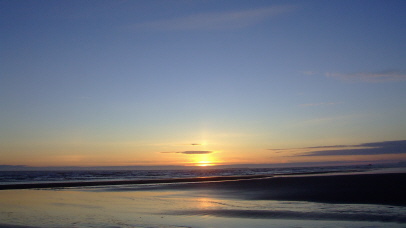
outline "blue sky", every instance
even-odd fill
[[[298,148],[340,145],[360,145],[368,143],[406,140],[406,25],[406,1],[185,1],[2,1],[0,7],[0,163],[6,165],[78,165],[183,165],[202,163],[215,164],[312,162],[390,160],[406,160],[403,153],[374,155],[318,156],[300,156],[273,154],[271,148]]]

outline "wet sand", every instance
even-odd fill
[[[0,190],[0,227],[28,227],[159,227],[338,227],[402,227],[406,224],[405,173],[391,174],[368,174],[317,176],[300,176],[261,178],[256,179],[220,180],[185,182],[173,182],[164,184],[150,183],[140,184],[106,185],[90,187],[10,190]]]
[[[188,183],[179,183],[175,181],[167,185],[156,185],[134,186],[130,185],[117,187],[104,186],[106,191],[130,191],[163,190],[192,191],[209,191],[213,194],[222,197],[249,200],[279,200],[320,202],[329,203],[378,204],[406,206],[406,173],[386,173],[360,174],[352,173],[349,175],[338,174],[330,175],[304,175],[265,177],[254,177],[245,179],[238,179],[238,181],[203,181],[195,180]]]
[[[151,187],[161,189],[165,188],[175,190],[215,190],[216,194],[221,194],[225,197],[230,197],[248,200],[277,200],[304,201],[332,203],[380,204],[391,205],[406,206],[406,173],[390,173],[386,174],[367,174],[345,175],[317,176],[302,176],[278,177],[259,179],[235,181],[212,183],[206,183],[174,185]]]

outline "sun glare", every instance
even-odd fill
[[[216,165],[209,161],[200,161],[194,165],[203,167],[212,166]]]
[[[212,156],[210,155],[196,155],[192,162],[190,162],[191,165],[196,166],[203,167],[214,166],[218,164],[218,161],[214,160]]]

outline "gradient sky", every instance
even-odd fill
[[[358,1],[354,0],[324,1],[179,0],[113,1],[0,1],[0,165],[63,166],[169,165],[287,163],[295,162],[370,161],[406,160],[406,40],[406,1]]]

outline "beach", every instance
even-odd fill
[[[215,179],[191,178],[195,181],[172,181],[137,184],[122,183],[116,186],[111,183],[89,186],[84,185],[77,187],[60,186],[56,187],[0,190],[0,227],[171,227],[404,227],[406,223],[406,196],[404,198],[406,173],[353,173],[351,174],[300,175],[265,177]]]

